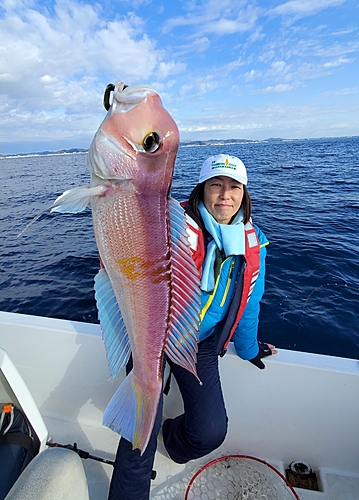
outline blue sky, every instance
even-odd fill
[[[164,104],[178,124],[182,140],[237,138],[260,140],[271,137],[302,138],[359,135],[359,0],[255,0],[185,1],[165,0],[67,1],[2,0],[0,7],[0,154],[11,154],[77,147],[87,148],[105,113],[102,103],[102,94],[107,83],[121,80],[128,84],[148,83],[155,87],[161,96]]]

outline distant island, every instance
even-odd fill
[[[302,139],[304,138],[296,139],[270,138],[262,140],[238,139],[216,139],[192,141],[181,141],[179,148],[193,147],[214,146],[240,144],[262,143],[285,142],[325,139],[334,139],[330,137],[324,138]],[[0,154],[0,159],[9,158],[31,157],[42,156],[67,155],[80,154],[86,154],[89,149],[77,148],[72,148],[70,149],[66,149],[55,151],[45,151],[33,153],[12,154],[10,155]]]
[[[241,139],[226,139],[222,140],[210,139],[212,140],[192,141],[184,141],[180,142],[180,147],[194,147],[205,146],[237,144],[249,143],[262,142],[267,142],[265,141],[260,141]],[[63,155],[80,154],[86,154],[89,149],[75,148],[66,149],[55,151],[45,151],[32,153],[28,153],[14,154],[8,155],[0,154],[0,158],[12,158],[27,157]],[[267,141],[282,141],[284,139],[268,139]]]
[[[0,154],[0,159],[5,158],[11,158],[30,157],[43,156],[64,155],[79,154],[83,154],[88,152],[88,149],[74,148],[70,149],[55,151],[45,151],[41,152],[29,153],[14,154],[8,155]]]
[[[281,142],[286,141],[289,139],[275,138],[267,138],[269,139],[261,140],[239,139],[216,139],[193,141],[184,141],[180,142],[180,147],[186,147],[207,146],[225,145],[240,144],[256,143],[275,142]],[[292,139],[295,140],[297,139]]]

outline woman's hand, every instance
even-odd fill
[[[256,357],[249,361],[260,369],[264,369],[265,367],[264,363],[262,362],[262,358],[277,354],[279,352],[275,349],[275,345],[265,343],[258,341],[259,351]]]
[[[269,348],[271,351],[271,355],[274,355],[278,353],[278,352],[275,347],[274,345],[266,343],[266,344]]]

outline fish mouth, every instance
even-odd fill
[[[150,94],[157,94],[156,90],[153,87],[145,85],[138,85],[123,87],[123,83],[119,81],[116,85],[114,89],[114,99],[112,104],[113,112],[126,112],[137,106],[139,104]]]

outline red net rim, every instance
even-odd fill
[[[276,468],[269,463],[262,459],[248,455],[240,454],[232,454],[230,455],[222,456],[209,462],[203,466],[194,474],[189,483],[187,487],[185,496],[185,500],[188,500],[188,496],[192,485],[198,476],[205,470],[214,464],[218,462],[233,458],[248,459],[258,462],[265,465],[273,471],[278,475],[293,494],[296,500],[300,500],[300,498],[292,486],[287,480],[284,475],[279,472]]]

